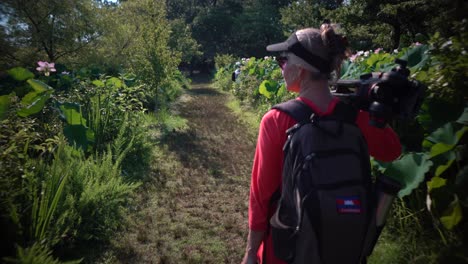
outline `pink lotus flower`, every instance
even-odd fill
[[[373,52],[376,54],[380,53],[382,50],[383,52],[383,48],[378,48]]]
[[[359,54],[355,54],[353,55],[349,58],[351,62],[354,62],[359,56]]]
[[[40,66],[35,69],[40,72],[44,72],[45,77],[50,75],[50,72],[56,72],[55,65],[55,63],[50,63],[43,61],[38,61],[38,65]]]

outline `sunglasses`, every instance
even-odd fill
[[[276,57],[276,60],[280,68],[283,70],[285,66],[288,59],[286,56],[280,56]]]

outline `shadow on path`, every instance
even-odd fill
[[[188,90],[187,93],[193,95],[210,95],[217,96],[221,95],[221,93],[211,88],[193,88],[195,89]]]
[[[132,218],[132,224],[116,244],[116,248],[118,263],[240,263],[244,252],[247,234],[248,202],[250,175],[256,140],[255,133],[245,133],[250,130],[225,106],[228,99],[227,95],[209,87],[207,83],[200,83],[192,86],[174,106],[180,116],[187,120],[188,129],[183,131],[174,131],[161,140],[159,156],[155,159],[154,184],[149,183]]]

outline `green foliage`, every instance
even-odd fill
[[[444,97],[448,100],[458,101],[460,97],[465,97],[468,95],[464,87],[466,87],[468,74],[466,70],[468,67],[468,59],[465,53],[468,48],[468,34],[464,29],[468,26],[468,22],[465,21],[455,26],[457,29],[461,27],[459,35],[455,35],[447,39],[442,38],[440,34],[436,34],[430,39],[433,46],[430,52],[434,62],[435,71],[427,71],[425,76],[431,90],[435,95]]]
[[[233,28],[231,34],[233,40],[232,41],[236,45],[231,45],[217,52],[222,53],[230,53],[239,56],[249,56],[262,57],[267,55],[266,46],[272,43],[283,41],[283,27],[280,22],[281,16],[279,10],[280,7],[287,3],[284,1],[269,1],[260,0],[254,1],[251,4],[245,3],[241,13],[240,12],[235,18]]]
[[[123,208],[127,203],[131,192],[139,185],[132,183],[125,183],[120,173],[120,163],[131,145],[129,145],[119,153],[113,153],[110,149],[101,156],[96,155],[80,162],[79,166],[73,176],[73,183],[70,187],[74,200],[74,208],[79,216],[75,232],[77,239],[86,241],[91,240],[108,240],[114,233],[121,224]],[[88,219],[93,219],[93,221],[88,221]]]
[[[57,107],[62,118],[66,123],[64,130],[70,142],[75,143],[80,147],[88,151],[94,148],[100,152],[106,148],[106,144],[114,139],[119,127],[121,127],[123,121],[122,119],[126,112],[139,112],[145,111],[144,104],[148,104],[146,98],[144,86],[140,85],[128,76],[119,78],[107,76],[103,76],[99,79],[94,80],[86,79],[81,82],[76,94],[70,97],[80,103],[57,103]],[[126,83],[132,84],[128,87]]]
[[[127,148],[130,139],[132,140],[132,144],[128,148],[124,157],[121,162],[122,166],[122,174],[128,178],[137,180],[146,179],[150,167],[153,161],[153,151],[155,143],[154,135],[152,137],[150,131],[154,130],[154,124],[157,122],[151,114],[145,114],[141,112],[137,113],[125,115],[124,124],[120,127],[118,135],[113,144],[113,153],[121,152],[118,149]]]
[[[178,52],[181,53],[181,61],[187,64],[192,64],[193,62],[201,60],[201,56],[204,54],[201,51],[201,46],[192,36],[191,28],[184,21],[180,19],[175,19],[170,22],[172,34],[170,36],[168,43],[169,47]]]
[[[427,70],[430,60],[428,53],[429,46],[425,45],[414,45],[409,47],[404,48],[400,51],[395,50],[393,53],[384,52],[381,48],[374,50],[356,52],[349,60],[343,62],[340,79],[358,79],[361,74],[374,72],[385,72],[389,71],[395,67],[395,59],[407,60],[407,66],[416,77],[423,70]]]
[[[466,157],[466,144],[460,143],[460,140],[468,130],[468,126],[464,125],[461,126],[454,123],[449,123],[438,129],[428,136],[424,142],[424,146],[434,161],[435,165],[433,171],[434,177],[427,183],[429,200],[427,205],[430,210],[433,217],[447,229],[451,230],[462,221],[462,207],[466,208],[466,204],[461,202],[458,197],[465,197],[466,193],[457,182],[459,183],[465,169],[461,169],[463,160],[459,157]]]
[[[54,89],[45,83],[41,81],[36,79],[32,79],[34,75],[26,69],[20,67],[16,67],[8,71],[9,75],[14,79],[18,81],[23,85],[27,86],[27,89],[30,91],[22,97],[21,102],[20,108],[16,110],[17,114],[22,117],[26,117],[31,115],[36,114],[41,111],[44,107],[46,103],[53,93]],[[2,97],[0,104],[1,113],[0,117],[5,114],[10,105],[11,101],[10,99],[12,95],[6,97]]]
[[[120,56],[124,55],[125,59],[124,64],[131,68],[135,74],[141,78],[145,83],[149,84],[151,89],[155,91],[163,80],[171,77],[172,72],[176,70],[176,66],[179,64],[180,58],[167,47],[169,39],[169,31],[165,30],[170,26],[168,22],[165,18],[165,1],[139,0],[123,2],[121,7],[113,12],[113,22],[117,26],[112,31],[111,37],[126,38],[123,43],[128,43],[124,50],[117,50],[116,56]],[[122,45],[117,42],[116,45]]]
[[[27,88],[21,98],[13,93],[1,96],[0,105],[1,112],[0,163],[4,172],[0,178],[1,198],[1,214],[2,232],[6,239],[2,246],[6,248],[5,254],[12,256],[14,252],[13,244],[23,247],[39,241],[48,248],[68,248],[91,241],[106,242],[122,224],[122,218],[132,193],[140,183],[131,183],[128,179],[143,180],[152,161],[153,142],[148,136],[148,122],[144,112],[152,91],[136,75],[124,74],[117,77],[100,75],[93,69],[83,69],[77,73],[33,78],[22,68],[17,68],[9,73],[16,76],[12,84]],[[188,80],[176,70],[169,81],[162,81],[158,96],[160,105],[166,105],[180,94],[182,84],[188,87]],[[65,77],[71,89],[53,90],[48,84],[60,84]],[[52,100],[40,101],[37,97],[46,96]],[[43,253],[36,252],[26,258],[36,259],[34,255]],[[18,256],[11,261],[23,258]]]
[[[184,89],[189,89],[191,86],[191,79],[187,78],[181,71],[175,71],[171,77],[171,79],[175,80],[178,84],[179,89],[180,87]]]
[[[189,128],[186,119],[170,114],[167,110],[163,109],[162,110],[157,112],[155,116],[155,117],[158,121],[158,123],[160,127],[161,132],[163,133],[163,137],[169,135],[175,131],[184,131],[188,129]]]
[[[215,63],[215,68],[217,71],[221,69],[223,69],[229,71],[231,70],[234,71],[236,59],[235,57],[229,54],[217,54],[214,59]]]
[[[14,238],[17,242],[24,241],[38,241],[52,247],[61,241],[63,237],[67,237],[71,240],[107,240],[114,231],[120,226],[123,209],[129,199],[129,195],[139,184],[126,182],[121,175],[121,164],[131,149],[133,140],[128,141],[124,138],[125,134],[120,132],[111,152],[110,146],[104,154],[96,154],[86,158],[83,153],[68,145],[64,139],[58,139],[57,148],[50,164],[40,160],[28,159],[23,166],[22,176],[15,178],[16,182],[5,179],[1,181],[2,188],[7,187],[11,188],[11,193],[6,193],[2,205],[3,210],[2,218],[10,219],[9,223],[20,233],[23,239]],[[84,221],[88,219],[93,219],[93,221]]]
[[[38,179],[31,179],[27,178],[27,181],[33,182],[26,185],[31,186],[32,209],[32,222],[30,226],[31,228],[31,239],[35,241],[47,241],[48,244],[51,239],[46,232],[50,231],[51,227],[50,225],[53,219],[57,207],[62,200],[63,202],[62,195],[70,173],[66,168],[61,168],[57,171],[53,163],[50,177],[44,177],[45,181],[41,184],[35,181]],[[40,193],[40,195],[36,194]]]
[[[463,137],[464,133],[468,131],[468,127],[464,126],[459,130],[455,132],[454,129],[454,124],[448,122],[447,124],[433,132],[432,134],[427,137],[423,144],[426,148],[430,149],[430,157],[432,158],[447,152],[453,150],[460,140]]]
[[[200,44],[199,50],[203,53],[203,57],[199,60],[191,61],[183,60],[184,67],[188,62],[194,67],[213,66],[213,60],[216,54],[232,54],[236,56],[262,56],[266,55],[265,46],[273,42],[279,42],[283,37],[282,30],[282,26],[280,22],[281,16],[279,12],[280,7],[287,5],[289,1],[283,0],[267,1],[263,0],[243,1],[238,0],[218,1],[204,1],[176,0],[167,2],[168,18],[175,22],[183,21],[187,27],[191,29],[193,39]],[[177,36],[180,31],[176,31]]]
[[[366,0],[348,1],[334,1],[331,5],[330,1],[309,0],[305,1],[295,1],[281,9],[282,16],[281,20],[283,24],[290,32],[301,28],[310,27],[318,28],[326,18],[341,25],[343,30],[349,38],[353,48],[360,50],[374,49],[380,47],[387,49],[394,49],[404,47],[416,42],[425,42],[437,31],[443,32],[445,37],[451,36],[454,32],[458,32],[461,30],[451,28],[453,21],[461,21],[465,16],[467,8],[466,4],[457,1],[448,3],[434,0],[426,1],[415,0],[397,1],[370,1]]]
[[[13,78],[18,81],[23,81],[34,78],[34,74],[32,73],[28,70],[24,68],[20,67],[16,67],[7,71],[9,75]]]
[[[52,250],[45,246],[35,242],[32,246],[25,248],[18,246],[17,251],[17,258],[4,258],[5,263],[16,264],[77,264],[81,262],[81,260],[73,261],[62,262],[56,259],[52,255]]]
[[[232,36],[235,31],[234,25],[236,16],[238,14],[242,11],[242,7],[240,4],[233,1],[226,1],[224,4],[201,10],[194,19],[192,25],[193,35],[197,42],[201,44],[203,48],[204,57],[214,58],[215,54],[220,53],[231,53],[235,47],[231,44]]]
[[[294,31],[303,28],[310,27],[319,28],[324,19],[321,8],[323,6],[320,2],[322,1],[295,1],[287,6],[281,9],[281,21],[290,31]]]
[[[10,263],[60,263],[54,256],[92,241],[105,244],[123,223],[123,215],[135,190],[146,176],[152,161],[154,141],[149,132],[155,129],[153,120],[145,114],[147,109],[164,108],[181,93],[181,87],[189,88],[189,81],[176,68],[180,61],[181,50],[188,54],[191,39],[185,39],[191,31],[176,24],[173,29],[180,29],[181,34],[176,42],[186,41],[177,52],[175,47],[168,47],[170,32],[163,1],[135,0],[113,5],[87,0],[71,2],[56,1],[22,2],[8,0],[0,5],[0,12],[8,15],[0,27],[0,60],[0,70],[12,68],[0,76],[0,162],[2,173],[0,177],[0,212],[2,257],[9,256]],[[50,70],[47,75],[38,75],[30,71],[35,65],[35,61],[47,57],[51,62],[62,61],[55,64],[56,72]],[[80,69],[75,71],[66,66]]]
[[[98,36],[94,33],[98,30],[97,15],[99,13],[94,11],[95,6],[95,2],[88,0],[83,0],[71,2],[55,1],[22,1],[8,0],[2,2],[2,12],[7,16],[2,27],[6,28],[3,45],[10,46],[10,54],[5,58],[12,62],[19,61],[31,63],[40,58],[48,57],[49,61],[54,61],[63,56],[75,54],[79,50],[84,48]]]
[[[26,223],[24,233],[29,241],[40,241],[49,246],[56,244],[59,240],[60,236],[65,234],[66,226],[56,224],[66,216],[57,213],[57,208],[63,207],[65,190],[69,177],[72,173],[67,167],[57,166],[58,163],[54,161],[50,166],[42,161],[33,161],[38,169],[24,175],[22,181],[27,191],[26,199],[27,203],[27,207],[30,212],[22,221]],[[66,143],[62,138],[58,143],[58,149],[54,157],[56,159],[63,155],[64,149]]]
[[[20,108],[17,112],[19,116],[24,117],[40,112],[44,107],[47,101],[50,97],[53,91],[53,89],[45,84],[37,80],[31,79],[27,81],[34,90],[30,92],[23,97],[21,101],[22,108]]]
[[[433,163],[428,158],[427,154],[423,153],[409,153],[404,155],[399,159],[391,163],[385,170],[384,174],[389,177],[393,178],[397,180],[403,184],[403,188],[402,188],[397,196],[402,197],[408,195],[415,189],[424,181],[426,173],[428,172]]]
[[[110,141],[115,134],[116,127],[113,126],[112,121],[118,121],[123,113],[119,111],[112,111],[113,107],[112,97],[108,95],[103,95],[99,94],[90,98],[89,103],[85,107],[86,115],[88,120],[89,120],[88,124],[90,128],[94,133],[95,137],[95,145],[98,149],[102,149],[105,145],[106,142]]]
[[[39,120],[35,118],[21,118],[14,114],[5,119],[0,122],[1,131],[0,136],[0,166],[2,169],[2,173],[0,177],[0,188],[2,189],[0,203],[0,219],[2,222],[2,232],[5,237],[5,241],[17,241],[21,235],[20,228],[24,223],[22,218],[30,204],[24,205],[24,197],[28,195],[28,191],[24,184],[26,179],[31,175],[35,175],[38,165],[29,158],[39,156],[46,160],[51,155],[57,143],[57,138],[49,138],[49,131],[42,129]],[[8,250],[12,250],[12,244],[3,246]]]
[[[160,109],[166,107],[167,102],[172,102],[178,97],[181,95],[182,91],[180,83],[177,79],[172,78],[168,78],[164,80],[163,80],[160,85],[156,91],[158,91],[154,94],[153,98],[155,98],[156,105],[155,109]]]
[[[272,80],[266,80],[262,82],[259,87],[259,93],[265,96],[266,98],[271,99],[277,92],[280,87],[281,86],[279,82]]]
[[[64,119],[67,124],[72,125],[85,125],[87,124],[87,120],[83,118],[82,113],[81,115],[80,105],[75,103],[59,103],[57,104],[59,111],[60,109],[60,115],[62,119]]]
[[[83,153],[67,145],[63,140],[58,147],[51,165],[43,165],[42,174],[30,175],[28,186],[31,186],[32,212],[32,237],[34,241],[47,241],[48,244],[53,245],[59,242],[61,237],[67,236],[71,239],[86,240],[107,240],[120,224],[123,206],[127,203],[130,194],[139,184],[126,183],[120,172],[121,164],[133,143],[124,141],[112,151],[109,147],[103,155],[97,154],[85,158]],[[46,179],[41,185],[40,178]]]
[[[236,62],[219,69],[215,77],[217,86],[231,91],[233,94],[247,105],[251,105],[258,109],[258,114],[261,114],[275,104],[293,97],[292,93],[287,92],[284,82],[281,76],[281,70],[273,57],[266,57],[262,59],[257,59],[252,57],[247,59],[244,58]],[[231,79],[231,74],[237,66],[240,70],[240,74],[234,83]]]
[[[6,116],[7,112],[10,107],[11,103],[12,95],[3,95],[1,96],[0,97],[0,120],[1,120]]]
[[[232,75],[236,68],[240,68],[240,62],[236,64],[236,58],[229,54],[217,54],[215,57],[215,66],[216,72],[214,78],[216,81],[216,86],[225,90],[231,90],[234,84],[232,80]]]
[[[407,65],[413,72],[415,71],[419,71],[423,69],[425,69],[430,57],[428,52],[428,48],[430,48],[426,45],[416,45],[408,49],[404,49],[398,54],[401,55],[400,59],[407,61]]]

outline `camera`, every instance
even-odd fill
[[[405,120],[413,119],[418,113],[422,103],[426,86],[418,81],[408,79],[410,72],[407,66],[407,62],[397,58],[394,63],[398,65],[388,72],[372,73],[361,75],[359,80],[340,80],[332,85],[332,94],[337,97],[361,110],[368,111],[370,115],[370,124],[376,127],[383,128],[392,118],[396,117]]]

